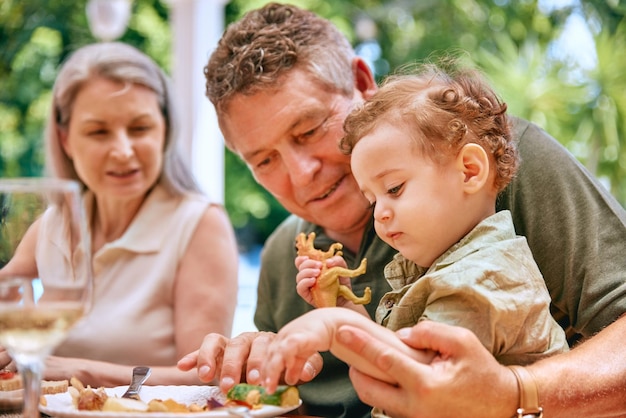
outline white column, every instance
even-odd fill
[[[224,202],[224,155],[223,138],[219,130],[213,106],[205,96],[205,82],[203,69],[223,32],[224,26],[224,7],[228,0],[169,0],[173,40],[172,76],[182,107],[182,122],[187,128],[188,140],[186,144],[191,157],[194,172],[204,190],[217,201]],[[245,331],[256,331],[253,321],[254,308],[256,304],[256,282],[258,278],[258,260],[254,263],[246,263],[247,258],[240,258],[239,279],[240,286],[238,303],[235,313],[232,336]]]
[[[203,190],[218,202],[224,202],[224,153],[223,138],[220,132],[213,106],[205,95],[205,81],[203,69],[223,32],[224,28],[224,7],[228,0],[168,0],[171,6],[170,13],[173,40],[172,49],[172,77],[178,101],[181,105],[181,125],[186,150],[189,154],[193,171]]]

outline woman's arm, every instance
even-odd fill
[[[112,363],[85,359],[54,356],[49,356],[46,361],[44,380],[64,380],[75,376],[84,384],[95,388],[103,386],[110,387],[128,385],[131,378],[133,366]],[[151,385],[184,385],[207,384],[201,382],[194,371],[182,372],[174,366],[167,367],[161,366],[156,367],[151,366],[152,372],[146,384]]]
[[[228,337],[231,333],[237,301],[238,279],[238,253],[235,235],[226,213],[221,206],[211,205],[201,219],[181,261],[175,284],[175,333],[177,359],[195,350],[202,344],[204,336],[210,333],[218,333]]]

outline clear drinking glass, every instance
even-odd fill
[[[0,345],[4,346],[15,362],[23,380],[24,396],[23,417],[28,418],[39,418],[40,388],[45,359],[66,336],[69,330],[90,308],[92,293],[92,278],[90,241],[78,183],[70,180],[35,178],[22,179],[0,179]]]

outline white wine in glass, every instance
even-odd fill
[[[81,198],[81,191],[78,183],[70,180],[36,178],[22,179],[0,179],[0,345],[6,349],[15,362],[23,381],[24,393],[23,417],[28,418],[38,418],[40,390],[45,359],[65,338],[69,330],[90,309],[93,285],[89,234]]]

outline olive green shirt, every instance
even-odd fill
[[[516,232],[525,237],[543,276],[554,305],[554,312],[563,327],[572,326],[574,331],[591,337],[626,311],[626,213],[616,200],[557,141],[529,122],[514,118],[514,137],[518,139],[522,162],[517,176],[501,195],[497,203],[497,210],[507,209],[511,211]],[[319,227],[290,215],[267,240],[262,256],[255,321],[258,330],[275,332],[291,320],[312,309],[297,293],[295,287],[295,237],[300,232],[316,232],[315,246],[325,250],[332,242]],[[307,414],[325,417],[370,417],[371,407],[360,402],[349,380],[347,366],[324,352],[325,365],[319,376],[299,388]],[[364,256],[368,258],[367,274],[351,280],[355,294],[362,294],[366,285],[372,288],[372,300],[378,301],[391,289],[383,274],[384,266],[391,261],[396,251],[378,239],[372,225],[365,231],[359,254],[344,253],[348,266],[353,269]],[[376,302],[365,306],[373,319]]]
[[[544,357],[569,350],[565,334],[550,314],[550,298],[543,279],[524,238],[515,234],[509,210],[503,210],[485,219],[457,243],[436,259],[429,268],[420,267],[398,253],[385,269],[385,276],[392,288],[380,301],[376,314],[376,321],[393,331],[412,326],[422,320],[431,320],[469,328],[501,364],[529,364]]]

